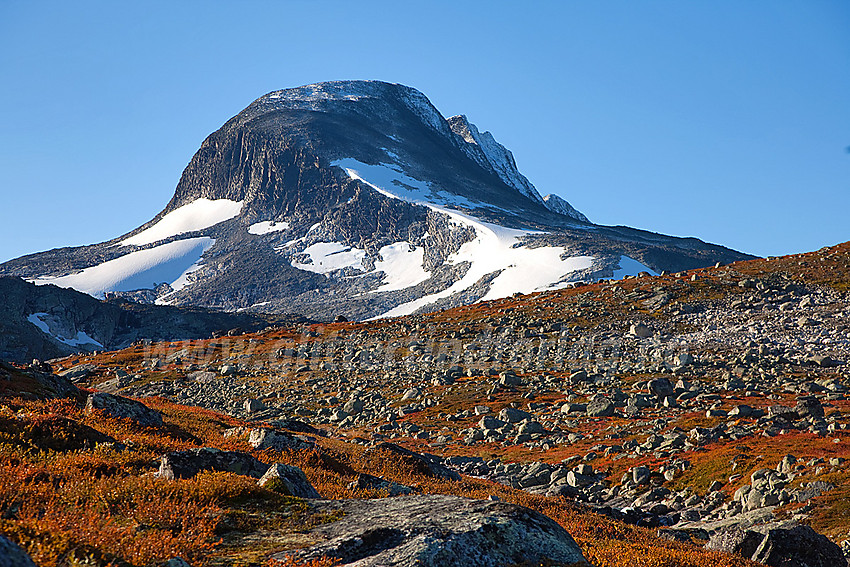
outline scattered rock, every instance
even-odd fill
[[[168,453],[162,456],[159,470],[157,476],[170,480],[181,478],[191,478],[200,472],[206,470],[221,471],[259,478],[265,474],[269,467],[248,453],[233,451],[224,451],[214,448],[205,447],[190,450]]]
[[[127,419],[131,420],[142,426],[163,426],[162,415],[157,411],[149,408],[140,402],[119,396],[105,393],[95,393],[89,395],[85,407],[86,411],[99,410],[113,417]]]

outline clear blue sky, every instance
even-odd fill
[[[850,2],[843,0],[531,2],[425,2],[315,1],[43,2],[0,0],[0,260],[60,246],[95,243],[121,234],[151,219],[169,200],[182,171],[203,139],[253,100],[271,90],[334,79],[378,79],[412,85],[425,93],[445,116],[462,113],[513,151],[521,171],[544,193],[560,194],[596,223],[628,225],[674,235],[692,236],[763,256],[806,251],[850,239]]]

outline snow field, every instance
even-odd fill
[[[102,299],[107,291],[131,291],[139,289],[152,289],[156,284],[169,283],[176,291],[188,284],[188,275],[199,268],[202,255],[215,243],[215,239],[207,237],[197,237],[168,243],[148,249],[132,252],[118,258],[84,269],[80,272],[58,277],[42,277],[32,281],[37,285],[53,284],[65,288],[71,288]]]
[[[122,246],[151,244],[177,235],[205,229],[235,217],[241,212],[243,201],[238,202],[226,199],[211,200],[204,198],[200,198],[192,202],[170,212],[161,218],[157,223],[141,232],[121,242]]]

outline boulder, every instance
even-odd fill
[[[424,495],[372,500],[322,501],[313,505],[314,511],[329,516],[343,512],[340,520],[313,528],[309,534],[323,541],[305,550],[280,553],[272,557],[279,561],[293,556],[306,561],[324,556],[338,558],[341,565],[356,565],[360,567],[399,567],[413,565],[428,567],[459,565],[467,567],[498,567],[517,564],[566,564],[578,566],[589,566],[571,535],[552,519],[530,509],[499,501],[472,500],[448,495]]]
[[[813,418],[819,419],[824,417],[824,409],[818,399],[814,396],[803,396],[798,398],[794,409],[797,415],[802,418],[812,417]]]
[[[61,376],[73,382],[78,382],[86,379],[93,373],[100,369],[97,365],[89,363],[85,363],[73,367],[60,373]]]
[[[764,526],[757,529],[744,530],[738,527],[713,534],[706,545],[707,549],[735,554],[772,567],[844,567],[847,563],[839,546],[808,526],[799,525],[789,528]]]
[[[190,478],[205,470],[232,472],[236,474],[260,478],[266,473],[269,467],[248,453],[233,451],[224,451],[214,448],[206,447],[169,453],[162,456],[159,470],[157,476],[171,480],[179,478]]]
[[[119,396],[100,392],[92,394],[88,396],[85,408],[87,412],[97,409],[112,417],[127,419],[133,421],[142,426],[163,426],[162,415],[157,411],[149,408],[140,402]]]
[[[0,534],[0,567],[36,567],[35,564],[26,552],[18,545]]]
[[[250,414],[258,412],[268,408],[261,400],[257,399],[246,399],[243,403],[243,409],[246,413]]]
[[[415,492],[414,488],[368,474],[362,473],[357,476],[356,480],[352,482],[348,485],[349,489],[372,490],[386,490],[390,497],[413,494]]]
[[[263,476],[259,479],[258,484],[269,489],[286,495],[308,499],[315,499],[322,498],[306,477],[302,469],[297,467],[279,463],[275,463],[269,467]]]
[[[630,326],[629,334],[636,337],[641,338],[650,338],[653,334],[653,330],[641,322]]]
[[[251,446],[259,450],[270,449],[280,451],[292,448],[299,444],[297,440],[290,434],[271,429],[261,428],[250,430],[248,441]]]
[[[792,565],[796,567],[828,567],[843,566],[847,562],[840,547],[823,535],[816,532],[809,526],[799,525],[789,529],[780,528],[768,530],[750,559],[772,567],[783,567]]]
[[[605,398],[597,398],[586,405],[586,413],[588,417],[610,417],[614,415],[615,406],[611,401]]]
[[[486,415],[480,419],[478,423],[479,428],[484,429],[498,429],[506,425],[506,422],[488,415]]]
[[[745,530],[738,528],[734,528],[729,530],[716,532],[712,534],[705,548],[711,550],[751,558],[761,542],[763,535],[757,532]]]
[[[539,422],[532,420],[528,420],[520,424],[517,430],[517,433],[523,435],[541,434],[546,433],[545,429]]]
[[[531,413],[515,408],[509,407],[505,407],[498,414],[499,419],[508,423],[518,423],[526,419],[532,419],[533,417]]]
[[[652,395],[656,397],[658,403],[662,403],[665,399],[674,395],[674,387],[666,377],[660,377],[654,379],[649,382],[648,387]]]

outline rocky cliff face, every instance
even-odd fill
[[[4,298],[0,306],[0,359],[27,364],[34,359],[47,360],[80,352],[90,352],[123,348],[140,339],[161,340],[181,340],[207,338],[213,333],[233,330],[250,331],[260,330],[272,324],[297,322],[304,319],[257,315],[244,313],[221,313],[199,308],[147,305],[120,300],[102,301],[83,293],[50,285],[38,286],[13,277],[0,277],[0,297]]]
[[[640,271],[675,271],[747,258],[742,254],[693,239],[673,238],[628,228],[596,226],[560,197],[543,197],[518,170],[510,152],[462,116],[445,119],[419,90],[370,80],[324,83],[273,92],[258,99],[206,139],[185,170],[169,203],[154,220],[118,239],[92,246],[60,249],[21,258],[0,265],[0,273],[73,288],[98,297],[113,295],[174,305],[195,305],[230,310],[303,313],[320,319],[341,315],[354,319],[397,315],[559,287],[577,280],[619,276]]]

